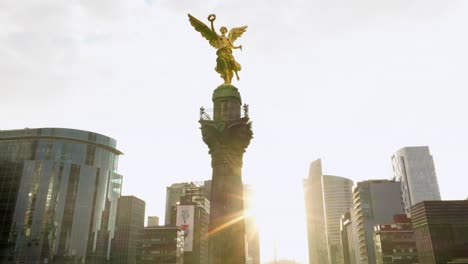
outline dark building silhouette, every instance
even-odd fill
[[[429,264],[443,264],[451,262],[456,263],[460,263],[461,259],[468,259],[468,200],[462,200],[460,201],[424,201],[413,206],[411,209],[412,222],[416,237],[416,242],[420,263]]]
[[[138,251],[136,264],[184,264],[184,253],[183,249],[184,245],[184,232],[179,227],[173,226],[154,226],[152,227],[144,227],[143,236],[141,240],[141,244]]]
[[[115,236],[113,240],[112,255],[112,264],[136,264],[137,247],[141,240],[143,232],[145,215],[145,202],[137,197],[131,196],[121,196],[118,201],[115,231]]]
[[[410,221],[405,214],[402,215],[395,215],[394,219],[394,223],[388,224],[379,224],[374,227],[374,237],[376,261],[377,264],[417,264],[419,263],[414,232]]]
[[[118,156],[123,153],[116,149],[116,141],[106,136],[91,132],[64,128],[42,128],[38,129],[29,129],[0,131],[0,216],[0,263],[58,262],[97,263],[108,260],[110,249],[109,244],[114,235],[114,226],[117,200],[121,192],[121,176],[116,173]]]

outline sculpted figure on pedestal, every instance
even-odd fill
[[[221,36],[216,32],[214,26],[215,15],[211,14],[207,17],[211,24],[211,28],[188,13],[190,23],[195,29],[197,31],[201,33],[203,37],[209,41],[210,45],[217,49],[217,63],[215,69],[220,75],[225,84],[230,84],[235,73],[237,79],[239,80],[238,72],[241,70],[241,65],[237,62],[232,54],[233,49],[242,49],[242,45],[236,46],[233,44],[246,30],[247,26],[232,28],[226,37],[227,28],[223,26],[220,28]]]

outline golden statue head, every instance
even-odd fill
[[[220,31],[223,35],[227,33],[227,28],[224,26],[223,25],[220,29]]]

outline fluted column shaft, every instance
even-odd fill
[[[213,95],[214,111],[214,120],[200,120],[203,139],[209,148],[212,159],[212,180],[210,208],[209,246],[210,264],[245,264],[245,233],[243,199],[242,166],[243,155],[250,142],[252,135],[251,124],[248,117],[240,117],[241,100],[237,89],[231,85],[222,85],[215,90]]]

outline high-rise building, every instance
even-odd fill
[[[377,264],[416,264],[420,263],[418,259],[414,230],[412,227],[411,222],[406,216],[406,214],[394,215],[394,222],[390,224],[379,224],[374,227],[374,237],[376,261]]]
[[[166,196],[165,219],[165,224],[167,225],[171,223],[172,208],[178,204],[183,196],[188,195],[192,196],[196,199],[203,196],[202,200],[206,199],[209,200],[209,196],[206,195],[211,189],[211,185],[207,185],[211,181],[206,181],[204,182],[191,182],[175,183],[170,186],[166,187]]]
[[[118,156],[123,153],[116,149],[116,141],[106,136],[91,132],[64,128],[19,129],[0,132],[0,260],[7,263],[40,263],[71,260],[81,263],[96,263],[110,259],[110,240],[114,237],[114,229],[117,206],[117,200],[120,195],[122,177],[116,173]]]
[[[323,175],[323,191],[325,215],[325,219],[327,234],[328,251],[330,264],[335,264],[342,263],[343,260],[341,243],[340,222],[341,216],[345,213],[349,211],[353,204],[353,198],[352,193],[353,181],[349,179],[342,177],[327,175]]]
[[[204,196],[204,192],[199,188],[194,188],[193,190],[187,189],[184,196],[180,197],[180,201],[178,205],[172,207],[171,221],[169,225],[178,226],[185,232],[184,253],[184,264],[201,264],[208,263],[208,251],[209,253],[208,235],[210,208],[210,202]]]
[[[144,226],[145,208],[145,202],[137,197],[131,196],[121,196],[118,201],[117,213],[115,231],[115,236],[113,241],[112,256],[112,264],[136,264],[136,258],[138,245],[141,241]]]
[[[137,264],[153,264],[157,263],[172,264],[184,264],[184,233],[178,226],[156,226],[154,227],[144,227],[143,235],[137,256]]]
[[[157,216],[148,216],[147,221],[147,225],[148,227],[159,226],[159,217]]]
[[[180,201],[180,197],[183,196],[187,187],[192,185],[196,186],[192,183],[188,183],[184,182],[185,183],[175,183],[170,186],[166,187],[166,196],[165,217],[165,225],[170,225],[171,221],[172,208],[177,205]]]
[[[328,263],[328,254],[324,204],[323,189],[323,178],[321,161],[320,159],[311,163],[308,178],[304,180],[303,184],[305,200],[308,241],[309,263],[312,264],[318,264],[316,263],[324,264]]]
[[[253,199],[254,193],[250,185],[244,184],[244,207],[246,215],[244,219],[245,223],[246,241],[246,264],[260,264],[260,242],[259,237],[258,226],[255,217],[251,213],[253,209]]]
[[[359,245],[358,253],[362,264],[376,264],[375,252],[373,236],[374,226],[383,223],[388,223],[393,221],[393,216],[399,214],[405,213],[400,191],[400,182],[385,180],[370,180],[357,183],[353,192],[355,220],[354,222],[356,226],[357,234]]]
[[[342,264],[356,264],[361,262],[357,255],[356,250],[359,248],[355,245],[359,244],[357,242],[355,226],[352,221],[351,212],[346,212],[348,213],[343,214],[340,220],[341,240],[343,260]]]
[[[353,182],[347,178],[329,175],[323,175],[321,161],[320,159],[311,163],[308,179],[304,180],[304,186],[309,248],[309,259],[310,263],[327,263],[334,264],[341,263],[343,258],[341,244],[340,221],[342,215],[351,209],[353,202],[352,190]]]
[[[411,208],[412,222],[416,238],[416,244],[420,263],[429,264],[460,263],[466,263],[468,256],[468,200],[462,200],[460,201],[426,201],[416,204]],[[464,258],[465,262],[459,262]]]
[[[406,147],[399,150],[392,155],[392,163],[394,179],[401,182],[401,190],[406,213],[410,216],[410,208],[417,203],[428,200],[441,200],[433,159],[427,146],[420,147]]]
[[[353,251],[354,261],[353,263],[358,264],[362,264],[360,252],[360,242],[358,234],[358,227],[357,225],[358,221],[357,214],[355,210],[354,203],[353,206],[350,210],[351,222],[351,226],[352,238],[350,235],[350,238],[352,242]],[[353,200],[354,198],[354,193],[353,195]]]

